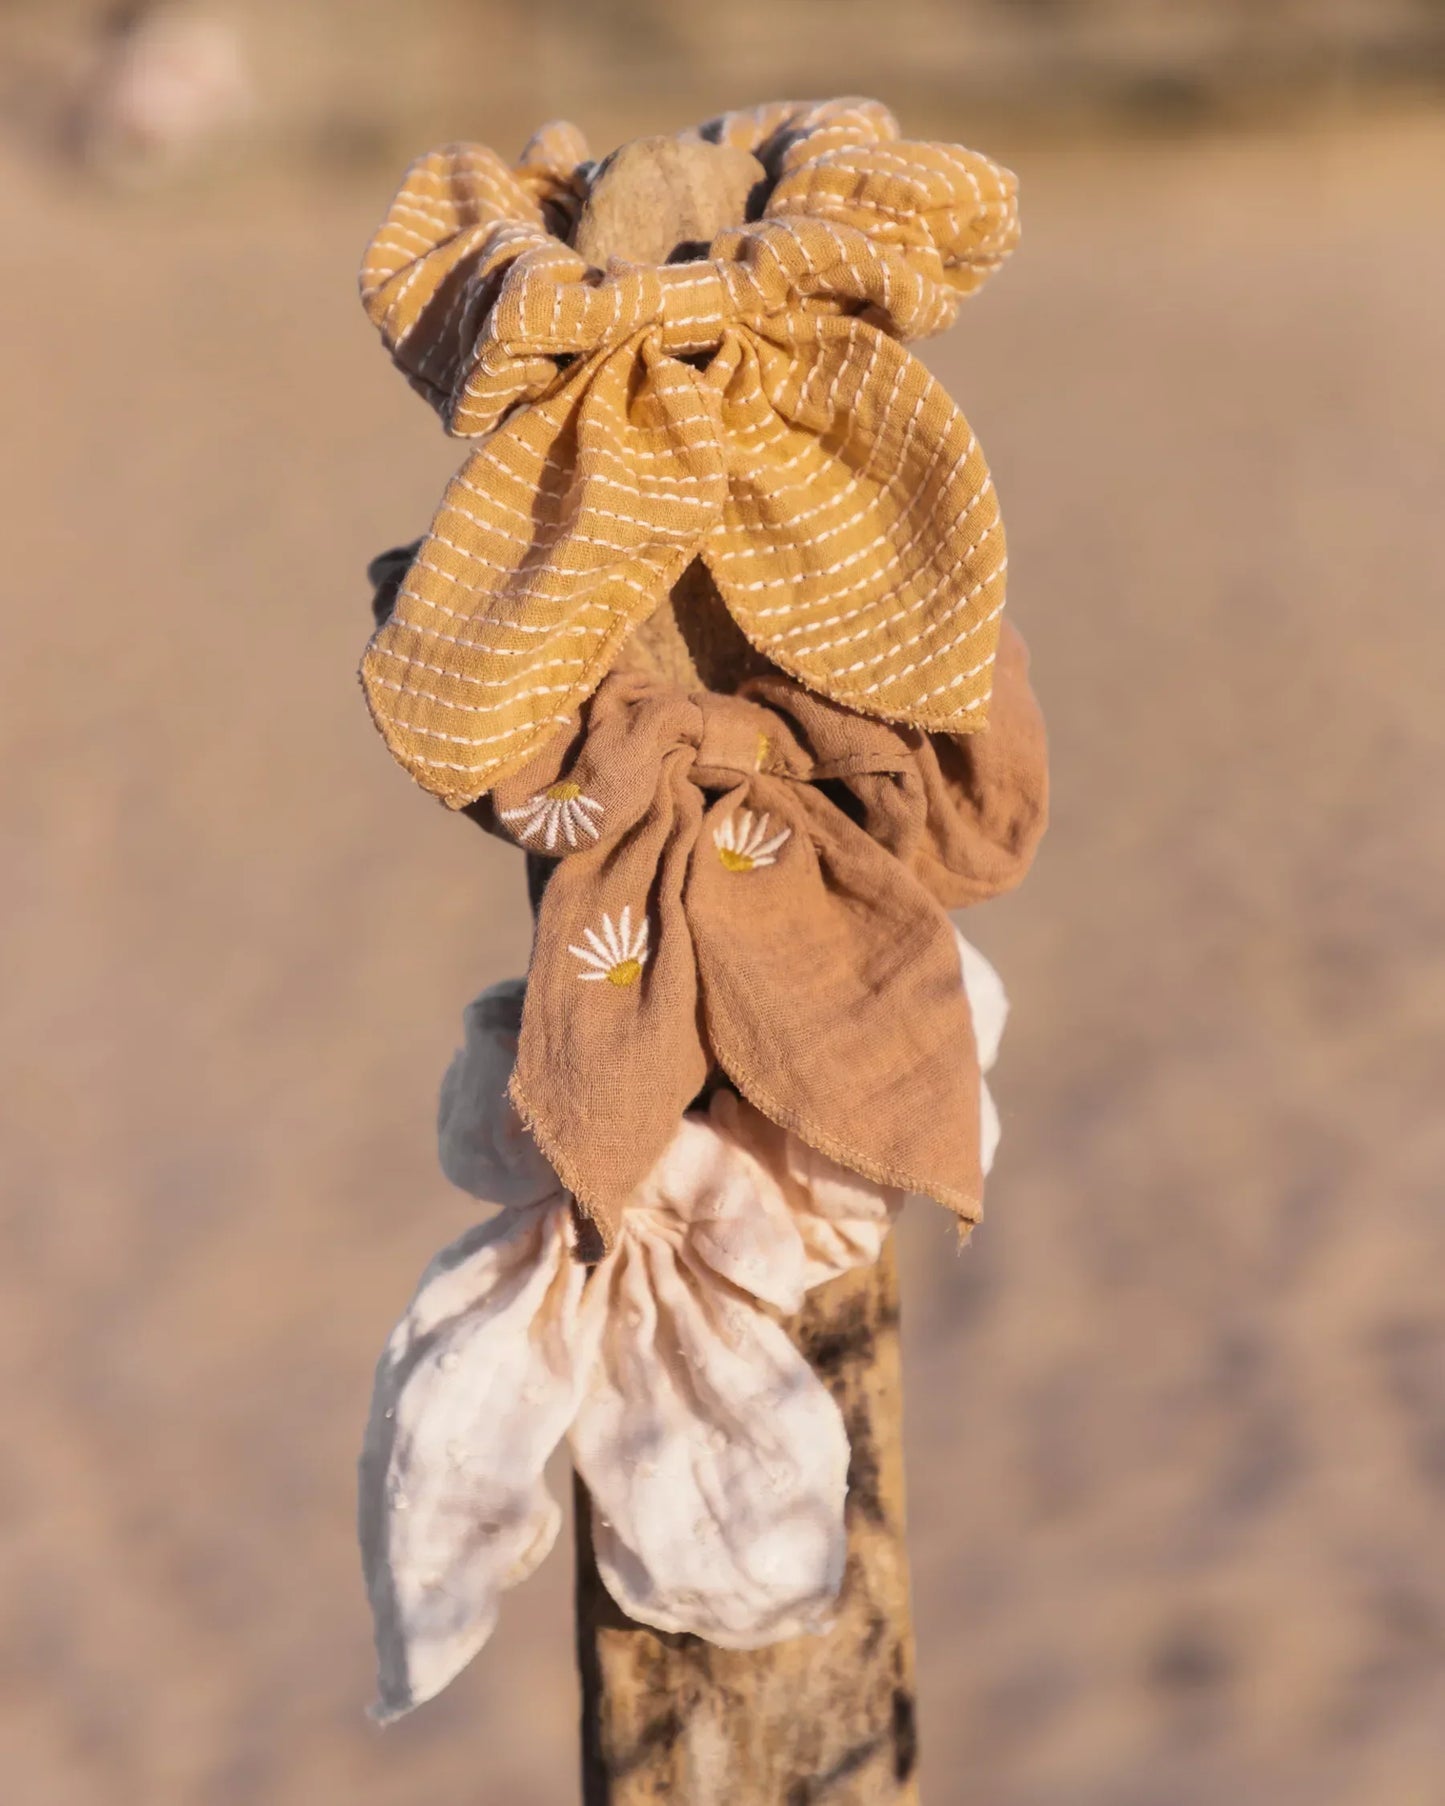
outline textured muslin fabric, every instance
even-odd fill
[[[451,1063],[443,1080],[438,1105],[439,1162],[447,1179],[461,1190],[500,1206],[525,1204],[552,1192],[554,1173],[514,1110],[471,1107],[471,1099],[489,1100],[505,1092],[515,1064],[526,980],[514,979],[492,987],[468,1005],[464,1013],[464,1053]]]
[[[480,811],[494,829],[557,861],[541,900],[512,1094],[544,1154],[611,1245],[624,1209],[715,1066],[764,1114],[834,1161],[876,1182],[931,1196],[971,1223],[980,1206],[978,1075],[973,1030],[947,910],[995,895],[1022,877],[1046,820],[1045,746],[1022,643],[1010,628],[1002,638],[996,714],[988,731],[951,742],[849,713],[777,673],[750,680],[737,695],[688,694],[636,672],[611,673],[583,710],[581,723],[490,794]]]
[[[523,988],[519,981],[488,992],[464,1014],[465,1039],[443,1086],[439,1126],[444,1166],[477,1197],[506,1204],[496,1217],[462,1237],[432,1262],[380,1359],[360,1470],[360,1539],[380,1658],[378,1718],[393,1718],[434,1695],[473,1657],[495,1627],[501,1594],[532,1572],[553,1544],[561,1516],[543,1481],[544,1462],[564,1437],[594,1502],[593,1535],[600,1574],[618,1603],[636,1620],[741,1649],[824,1628],[844,1575],[848,1443],[839,1410],[775,1317],[798,1310],[806,1290],[877,1256],[904,1194],[869,1184],[818,1155],[727,1091],[681,1121],[631,1203],[616,1247],[589,1271],[576,1257],[576,1222],[567,1193],[542,1162],[517,1159],[522,1130],[506,1097],[506,1070],[518,1034]]]
[[[772,663],[821,694],[864,714],[953,734],[985,723],[1007,562],[997,497],[978,441],[944,390],[899,342],[941,330],[1017,241],[1016,181],[1008,171],[962,147],[903,140],[888,109],[870,100],[775,104],[714,119],[692,136],[752,152],[771,184],[758,219],[720,233],[694,261],[593,267],[568,243],[594,168],[574,127],[547,126],[512,166],[482,145],[452,145],[414,163],[364,259],[362,301],[398,365],[456,435],[482,441],[453,480],[362,663],[363,686],[391,751],[422,786],[461,807],[522,764],[575,713],[692,558],[701,556],[742,633]]]
[[[581,1308],[587,1272],[572,1257],[573,1219],[555,1200],[513,1207],[454,1243],[433,1261],[381,1358],[360,1468],[359,1533],[379,1657],[379,1719],[390,1718],[434,1695],[474,1656],[495,1627],[501,1591],[527,1578],[554,1545],[562,1513],[544,1484],[543,1468],[576,1414],[601,1322]]]

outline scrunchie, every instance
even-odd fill
[[[380,1719],[404,1713],[442,1689],[490,1637],[504,1591],[526,1579],[550,1550],[562,1517],[544,1482],[545,1463],[564,1437],[593,1500],[592,1536],[600,1574],[631,1619],[731,1648],[751,1648],[825,1627],[845,1569],[848,1438],[839,1409],[773,1314],[796,1312],[809,1289],[874,1260],[904,1198],[845,1173],[725,1091],[675,1125],[666,1150],[633,1199],[615,1249],[589,1270],[579,1261],[572,1203],[505,1103],[524,986],[512,980],[467,1007],[465,1043],[450,1066],[438,1118],[443,1169],[462,1189],[504,1208],[442,1252],[428,1269],[380,1359],[360,1475],[361,1543],[380,1656]],[[1006,1011],[1000,982],[980,954],[960,940],[985,1068],[991,1065]]]
[[[872,100],[776,105],[714,119],[694,135],[751,150],[773,183],[758,221],[721,232],[696,262],[592,268],[566,241],[592,172],[574,127],[545,127],[513,168],[481,145],[450,146],[415,163],[365,257],[363,302],[397,363],[457,435],[486,440],[456,475],[361,669],[374,717],[395,756],[424,787],[460,807],[524,764],[598,686],[630,631],[648,617],[693,557],[702,557],[733,618],[758,652],[817,692],[863,714],[958,735],[984,725],[1004,590],[1005,542],[990,475],[974,435],[943,389],[897,341],[939,331],[1016,242],[1015,178],[986,158],[958,147],[901,140],[892,114]]]
[[[738,695],[688,694],[633,671],[611,673],[583,711],[583,719],[476,809],[493,830],[557,860],[540,905],[512,1097],[541,1149],[611,1246],[624,1208],[715,1066],[766,1116],[833,1160],[874,1182],[933,1197],[971,1223],[980,1208],[978,1074],[970,1017],[947,910],[997,894],[1022,878],[1045,822],[1044,741],[1021,640],[1009,630],[1001,643],[998,709],[988,733],[952,742],[852,715],[776,673],[750,680]]]

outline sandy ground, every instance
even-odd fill
[[[941,1806],[1431,1806],[1445,1800],[1445,1114],[1441,480],[1445,125],[1421,121],[1290,139],[1037,151],[1006,145],[1026,184],[1026,249],[933,355],[992,455],[1011,530],[1014,617],[1030,636],[1055,742],[1057,823],[1026,891],[970,924],[1015,994],[999,1089],[1007,1132],[986,1226],[958,1261],[941,1212],[904,1223],[910,1461],[926,1800]],[[0,1497],[0,1775],[15,1806],[552,1806],[576,1797],[566,1556],[513,1598],[495,1644],[446,1698],[382,1737],[364,1722],[372,1652],[352,1540],[353,1464],[375,1353],[427,1255],[469,1220],[433,1167],[432,1100],[464,1000],[526,958],[520,862],[423,800],[387,762],[354,686],[368,554],[419,530],[457,452],[386,364],[353,299],[352,270],[386,186],[259,183],[119,202],[10,161],[0,167],[5,286],[0,368],[7,432],[3,844],[0,1328],[10,1385]]]

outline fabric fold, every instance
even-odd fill
[[[579,1309],[586,1271],[571,1259],[570,1219],[554,1205],[508,1212],[453,1244],[430,1267],[378,1366],[360,1479],[360,1538],[380,1657],[380,1699],[374,1715],[384,1721],[433,1696],[473,1657],[495,1627],[501,1592],[525,1579],[552,1549],[562,1513],[543,1483],[543,1466],[576,1414],[587,1370],[584,1315]]]
[[[688,897],[709,1046],[729,1078],[764,1114],[825,1154],[871,1179],[930,1196],[968,1221],[976,1218],[981,1202],[976,1129],[977,1070],[968,1008],[948,917],[912,877],[827,798],[809,787],[753,781],[717,801],[692,868]],[[788,832],[772,863],[739,870],[722,860],[720,839],[742,814]]]
[[[720,522],[703,543],[702,555],[731,614],[755,648],[808,687],[861,713],[951,733],[969,732],[986,721],[1007,561],[997,496],[978,441],[945,390],[904,347],[864,320],[823,318],[775,343],[760,332],[740,354],[738,371],[722,399],[730,482]],[[792,481],[779,483],[778,468],[788,468]]]

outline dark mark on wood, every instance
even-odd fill
[[[900,1687],[893,1693],[893,1719],[894,1771],[896,1780],[903,1782],[911,1778],[917,1765],[918,1747],[915,1700],[911,1692]]]
[[[866,1311],[864,1301],[859,1299],[822,1332],[804,1343],[804,1351],[815,1370],[826,1381],[831,1381],[846,1368],[857,1362],[872,1360],[875,1346],[875,1321]]]
[[[794,1782],[787,1795],[787,1806],[824,1806],[838,1798],[837,1789],[839,1784],[857,1775],[879,1751],[883,1739],[874,1737],[846,1752],[826,1773]]]
[[[850,1507],[866,1516],[870,1523],[881,1527],[887,1520],[882,1496],[880,1462],[873,1438],[873,1420],[865,1401],[856,1401],[844,1414],[850,1445],[848,1477]]]

